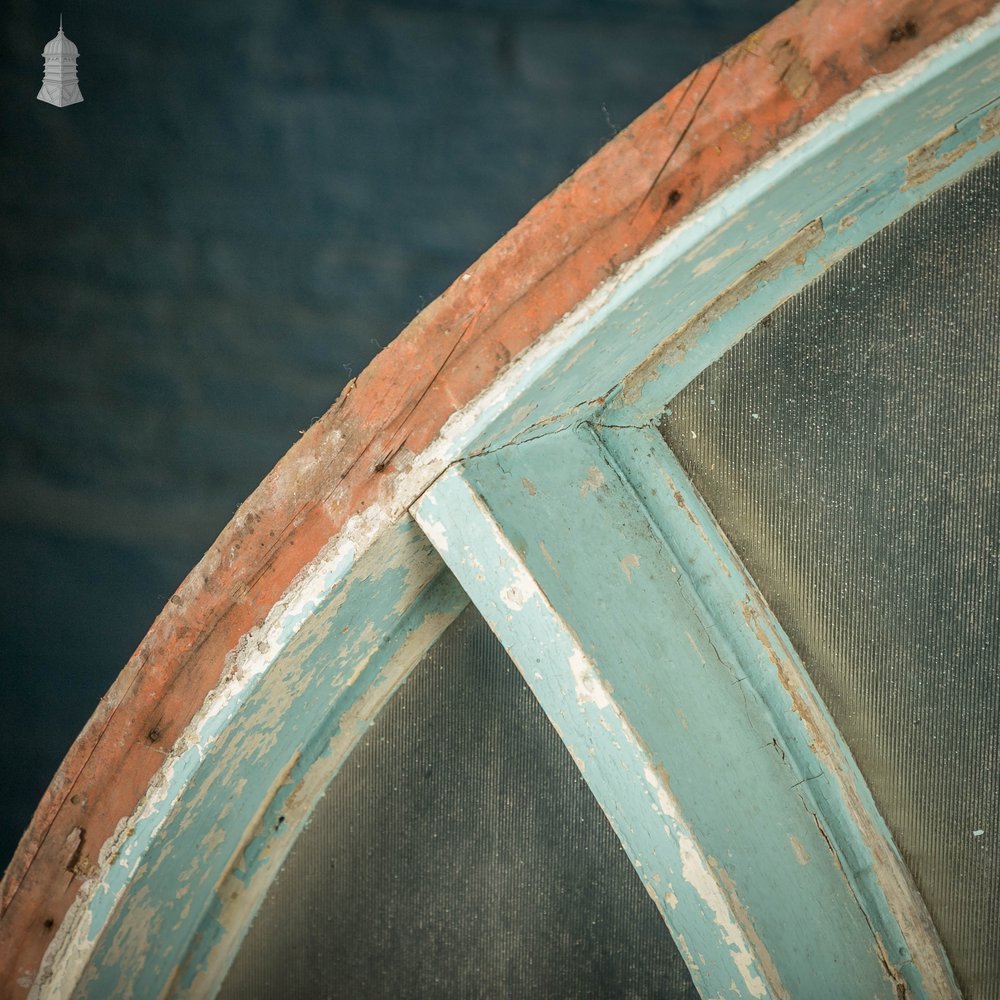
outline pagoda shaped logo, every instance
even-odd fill
[[[76,45],[64,36],[61,15],[58,35],[46,44],[43,51],[44,73],[42,86],[37,96],[38,100],[60,107],[82,102],[83,99],[78,85],[76,63],[79,53]]]

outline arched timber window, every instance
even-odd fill
[[[254,996],[241,943],[281,912],[283,859],[323,825],[316,804],[373,754],[370,725],[398,726],[412,694],[426,725],[450,694],[419,698],[426,667],[455,640],[449,629],[471,601],[504,649],[472,656],[473,671],[511,659],[547,720],[522,733],[557,733],[633,865],[612,896],[638,941],[653,906],[671,935],[649,949],[658,973],[640,989],[661,996],[986,998],[996,993],[997,831],[997,153],[1000,149],[1000,14],[986,3],[939,0],[914,13],[901,3],[800,4],[684,81],[568,180],[413,322],[273,470],[182,587],[62,766],[4,883],[2,957],[20,996]],[[589,811],[588,844],[604,844],[600,870],[621,859],[589,798],[558,809]],[[472,898],[508,889],[493,870],[472,883]],[[461,950],[460,936],[421,977],[443,973]],[[467,824],[437,865],[468,845]],[[468,977],[491,966],[479,955],[464,966]],[[617,978],[637,963],[619,948]],[[416,751],[400,762],[412,786]]]

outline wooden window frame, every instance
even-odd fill
[[[841,5],[820,28],[801,4],[686,80],[545,202],[414,324],[269,476],[178,592],[66,760],[4,880],[1,960],[18,997],[202,996],[217,989],[270,883],[322,792],[378,711],[471,597],[494,627],[572,750],[669,924],[703,995],[799,996],[806,981],[888,998],[958,996],[948,963],[921,901],[852,759],[784,634],[652,424],[669,400],[771,310],[871,235],[1000,149],[1000,112],[993,88],[1000,69],[1000,14],[990,3],[929,3],[918,33],[902,29],[900,3]],[[718,743],[699,765],[684,748],[683,719],[711,704],[735,733],[761,735],[752,783]],[[609,621],[654,623],[643,639],[666,651],[676,683],[665,689],[662,662],[609,650],[615,629],[595,629],[594,597],[602,593]],[[772,811],[751,838],[724,828],[732,804]],[[389,400],[385,392],[412,361],[413,382]],[[837,912],[824,933],[816,895]]]

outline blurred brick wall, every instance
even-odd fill
[[[63,4],[65,32],[82,51],[78,68],[84,103],[61,110],[37,101],[44,45],[56,32],[60,8],[35,1],[8,12],[0,25],[0,529],[0,791],[0,855],[5,861],[68,745],[172,591],[246,496],[303,429],[329,406],[346,382],[433,297],[557,183],[691,69],[743,37],[786,4],[711,0],[407,0],[379,3],[248,0],[242,3]]]

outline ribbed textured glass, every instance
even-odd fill
[[[698,994],[661,918],[571,758],[505,652],[473,607],[455,622],[384,711],[329,788],[272,887],[242,947],[220,995],[228,1000],[461,998],[693,1000]]]
[[[1000,158],[994,158],[872,238],[775,312],[673,400],[660,428],[751,572],[797,649],[850,746],[913,873],[970,1000],[1000,997],[1000,429]]]

